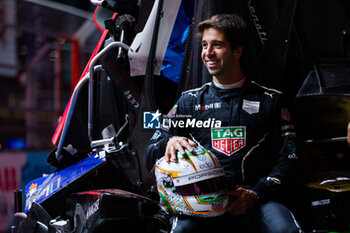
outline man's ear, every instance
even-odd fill
[[[243,47],[241,46],[240,46],[236,48],[233,52],[235,58],[238,59],[242,56],[243,51]]]

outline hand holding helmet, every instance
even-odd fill
[[[173,136],[168,140],[166,150],[164,157],[165,161],[168,162],[173,161],[177,161],[178,157],[177,156],[177,151],[182,155],[186,154],[185,153],[185,149],[192,153],[193,152],[193,148],[197,146],[197,144],[191,140],[185,137],[175,136]]]
[[[166,162],[165,156],[157,161],[155,167],[155,173],[158,192],[165,209],[168,212],[200,217],[209,217],[218,216],[224,214],[229,201],[229,196],[225,184],[225,175],[224,171],[215,155],[201,146],[193,148],[193,153],[186,149],[184,150],[185,154],[183,156],[179,151],[177,154],[178,162]]]

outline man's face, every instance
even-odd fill
[[[231,75],[234,69],[234,64],[237,63],[237,56],[235,56],[235,52],[231,50],[231,45],[222,32],[213,28],[209,28],[204,30],[202,38],[202,50],[201,57],[210,74],[215,78],[219,80],[224,80]]]

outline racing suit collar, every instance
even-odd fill
[[[219,88],[222,89],[227,89],[242,88],[246,81],[246,77],[243,77],[241,80],[232,84],[225,84],[227,85],[216,83],[213,78],[213,81],[214,85]]]
[[[212,79],[211,83],[211,87],[214,93],[214,94],[223,99],[226,98],[231,98],[231,97],[243,95],[246,91],[247,87],[248,86],[250,82],[247,79],[244,84],[241,88],[226,89],[222,89],[216,86],[216,85]]]

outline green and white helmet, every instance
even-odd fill
[[[228,204],[229,196],[225,186],[225,173],[218,160],[214,154],[200,146],[194,148],[193,154],[187,150],[185,155],[177,154],[178,158],[178,162],[165,162],[164,156],[156,162],[155,169],[155,173],[158,192],[162,203],[167,212],[174,213],[180,213],[186,215],[201,217],[210,217],[222,215],[226,212],[226,208]]]

